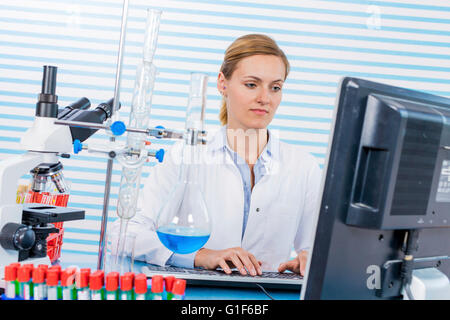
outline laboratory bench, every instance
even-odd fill
[[[261,289],[257,288],[224,287],[212,286],[187,285],[185,296],[185,300],[271,300]],[[93,255],[68,252],[63,250],[60,259],[56,262],[64,269],[71,266],[75,266],[81,268],[91,268],[91,270],[97,270],[97,255]],[[292,290],[284,290],[266,289],[270,296],[276,300],[299,300],[300,292]],[[134,264],[134,273],[140,273],[140,268],[146,264],[144,262],[136,260]]]

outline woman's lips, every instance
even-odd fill
[[[259,115],[263,115],[268,113],[269,112],[263,109],[251,109],[251,111]]]

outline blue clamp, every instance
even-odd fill
[[[126,125],[121,121],[115,121],[110,127],[110,129],[115,136],[121,136],[126,130]]]
[[[75,154],[78,154],[82,149],[82,144],[79,139],[75,139],[77,140],[74,140],[73,145],[73,150]]]
[[[163,130],[166,128],[160,125],[155,127],[157,129],[163,129]],[[158,139],[159,139],[163,138],[160,136],[155,137]]]
[[[164,149],[161,149],[157,151],[155,155],[155,156],[159,163],[163,162],[165,151]]]

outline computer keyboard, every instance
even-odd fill
[[[227,274],[220,270],[192,269],[182,268],[170,266],[160,266],[148,264],[142,267],[141,271],[149,277],[156,274],[165,275],[173,275],[178,278],[185,279],[188,284],[195,285],[231,286],[246,287],[255,287],[255,284],[260,284],[267,288],[280,289],[292,289],[299,290],[303,282],[303,277],[295,273],[289,272],[282,273],[276,272],[270,272],[264,271],[261,275],[253,276],[240,274],[237,270],[233,270],[231,274]]]

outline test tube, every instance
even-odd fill
[[[25,300],[30,300],[32,295],[31,282],[31,272],[30,268],[26,265],[21,265],[18,269],[17,274],[17,278],[19,285],[19,296]]]
[[[46,281],[47,287],[47,296],[48,300],[57,300],[61,298],[59,293],[59,289],[60,289],[58,285],[60,277],[60,272],[59,268],[57,268],[51,267],[47,272],[47,283]]]
[[[34,288],[33,290],[34,286],[34,285],[32,281],[31,280],[32,273],[34,268],[34,265],[31,263],[26,264],[22,265],[25,266],[27,268],[28,268],[30,276],[30,292],[31,298],[33,298]]]
[[[133,287],[134,273],[130,272],[127,272],[120,276],[120,300],[134,300],[133,291]]]
[[[61,275],[62,298],[64,300],[76,300],[76,293],[74,284],[75,280],[75,275],[76,269],[72,268],[68,268],[61,272]]]
[[[17,277],[14,282],[15,286],[15,289],[16,297],[19,296],[20,287],[19,284]],[[18,269],[21,265],[21,263],[17,262],[9,264],[14,267],[15,269],[16,267],[16,271],[17,273]]]
[[[119,300],[119,289],[118,291],[119,285],[119,273],[117,272],[111,272],[107,274],[106,279],[106,286],[105,284],[106,292],[106,300]]]
[[[77,295],[77,299],[80,300],[90,300],[90,293],[88,285],[89,285],[89,276],[91,272],[89,268],[84,268],[77,272],[75,281],[76,283]]]
[[[134,293],[135,291],[135,300],[147,300],[147,296],[146,298],[147,292],[147,277],[145,274],[141,273],[135,276]]]
[[[173,296],[172,289],[173,289],[173,285],[175,278],[174,276],[168,276],[164,277],[166,296],[166,300],[172,300]]]
[[[47,299],[47,290],[45,282],[46,275],[46,271],[43,267],[38,267],[33,269],[32,275],[33,287],[33,296],[34,300],[43,300]]]
[[[172,291],[173,295],[172,301],[173,300],[184,300],[185,291],[186,285],[186,280],[182,279],[176,279],[174,282]]]
[[[153,277],[152,275],[151,288],[152,296],[152,300],[163,300],[163,295],[162,297],[163,291],[163,276],[159,275],[154,275]]]
[[[6,266],[5,267],[5,276],[4,274],[5,282],[5,294],[6,298],[10,299],[14,299],[16,297],[17,277],[18,265],[16,264],[11,264]]]
[[[90,294],[91,300],[103,300],[104,296],[103,295],[104,275],[104,271],[100,270],[98,270],[90,274],[89,279],[89,284]]]

